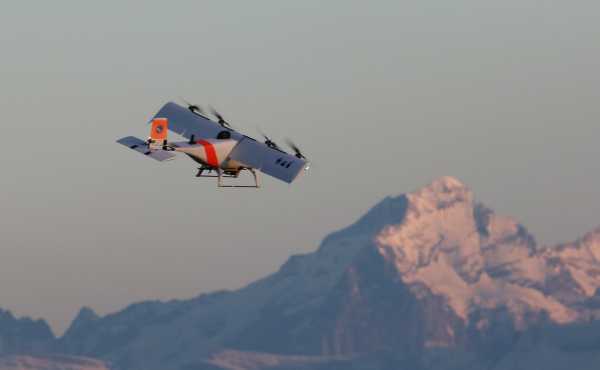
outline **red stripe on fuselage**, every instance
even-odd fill
[[[211,166],[216,168],[219,167],[219,164],[215,147],[214,148],[213,144],[205,140],[198,140],[197,143],[202,145],[204,148],[206,156],[207,164]]]

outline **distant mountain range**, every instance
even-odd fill
[[[101,317],[88,308],[83,308],[62,338],[54,338],[46,324],[25,319],[18,320],[5,312],[0,312],[0,354],[28,354],[36,358],[44,354],[83,356],[103,360],[114,369],[132,370],[301,369],[419,370],[598,369],[600,364],[600,228],[574,242],[553,247],[540,247],[524,226],[475,201],[472,192],[457,179],[444,177],[415,192],[384,199],[354,224],[326,237],[316,252],[291,257],[277,272],[242,289],[204,294],[190,300],[164,302],[154,301],[134,304],[122,311]],[[52,369],[84,370],[88,368],[60,367],[55,359]],[[19,370],[0,361],[0,369]]]
[[[46,322],[42,320],[35,321],[28,318],[15,318],[11,312],[0,309],[0,355],[9,353],[28,352],[37,352],[46,350],[51,343],[55,340],[54,336],[50,328]]]

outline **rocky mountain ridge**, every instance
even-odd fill
[[[43,320],[33,320],[29,318],[17,318],[9,311],[0,309],[0,355],[28,352],[28,353],[45,351],[51,345],[55,338],[48,324]]]

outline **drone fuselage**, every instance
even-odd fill
[[[186,141],[184,142],[178,142],[169,144],[174,151],[184,153],[197,162],[204,166],[216,169],[225,169],[231,167],[229,155],[233,149],[237,144],[237,140],[229,139],[219,140],[221,139],[200,139],[193,142]]]

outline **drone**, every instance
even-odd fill
[[[150,121],[151,125],[150,136],[146,141],[133,136],[123,137],[116,142],[160,162],[173,160],[177,153],[183,153],[200,165],[196,177],[203,178],[217,178],[217,187],[252,188],[260,188],[257,170],[284,182],[291,183],[303,172],[309,169],[309,162],[297,145],[288,139],[285,143],[293,150],[292,154],[286,152],[265,134],[260,132],[266,141],[262,142],[236,131],[230,123],[215,109],[211,105],[210,112],[217,120],[211,119],[200,106],[186,102],[187,107],[169,101],[158,111]],[[252,185],[224,183],[224,178],[237,179],[244,169],[252,174],[254,181]],[[188,140],[182,141],[168,141],[168,130],[173,132]]]

